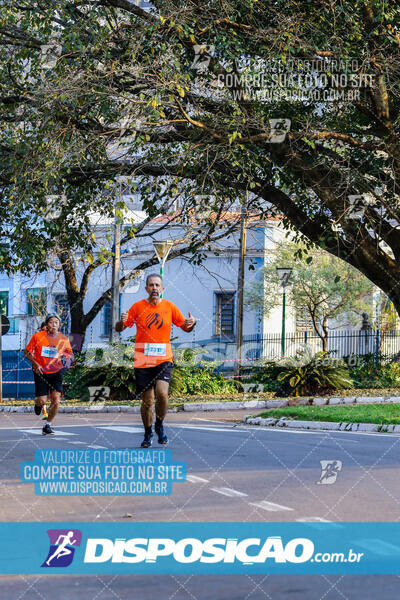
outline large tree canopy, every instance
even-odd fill
[[[0,150],[1,212],[12,215],[17,246],[32,228],[45,252],[49,227],[41,227],[37,208],[45,205],[45,195],[66,195],[63,211],[83,216],[70,224],[72,243],[81,230],[88,205],[99,203],[97,191],[109,180],[126,174],[141,182],[148,210],[154,206],[154,198],[177,192],[190,201],[210,208],[209,193],[214,198],[246,194],[263,209],[285,214],[285,225],[359,269],[391,298],[400,313],[400,224],[399,183],[400,165],[399,122],[400,41],[398,4],[376,0],[357,0],[301,2],[293,0],[213,0],[207,1],[153,0],[154,9],[144,10],[129,0],[54,1],[12,0],[1,9],[0,42],[1,62],[0,117],[3,136]],[[51,235],[57,234],[60,220],[53,221]],[[158,188],[147,185],[148,178],[157,178]]]

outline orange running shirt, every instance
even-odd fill
[[[61,359],[62,356],[73,356],[73,352],[68,337],[61,333],[58,333],[54,336],[48,335],[46,331],[39,331],[33,335],[25,349],[33,355],[36,361],[43,369],[43,373],[54,373],[60,371],[63,367]]]
[[[172,323],[179,327],[183,325],[185,321],[185,317],[173,303],[163,298],[158,305],[153,305],[144,299],[132,305],[128,312],[128,316],[125,322],[125,327],[132,327],[135,322],[137,330],[136,334],[134,364],[134,368],[145,368],[155,366],[167,361],[172,362],[173,358],[170,340]]]

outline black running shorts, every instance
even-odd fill
[[[155,366],[146,368],[134,368],[136,383],[136,394],[140,394],[154,386],[157,380],[165,381],[169,383],[172,375],[173,364],[174,363],[167,361]]]
[[[42,396],[46,396],[53,391],[63,392],[63,380],[61,371],[46,374],[42,373],[38,373],[34,370],[35,393],[36,397]]]

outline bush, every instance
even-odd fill
[[[275,362],[271,361],[265,361],[262,366],[252,368],[249,374],[250,376],[246,382],[251,383],[263,383],[265,391],[273,392],[277,394],[285,393],[285,384],[278,380],[278,376],[282,370],[282,366]]]
[[[354,383],[354,387],[359,388],[378,388],[395,387],[400,385],[400,364],[392,361],[392,357],[380,353],[377,357],[375,353],[370,353],[363,355],[351,355],[345,358],[346,361],[349,366],[349,371]]]
[[[76,398],[82,401],[90,401],[89,390],[89,386],[106,386],[110,388],[110,400],[126,400],[130,399],[134,396],[136,388],[134,373],[133,368],[125,367],[116,367],[111,365],[98,367],[89,367],[82,365],[77,365],[70,371],[69,371],[64,379],[67,384],[66,398]]]
[[[174,386],[171,385],[171,395],[176,394],[183,394],[194,395],[203,394],[208,395],[222,393],[236,393],[241,386],[238,382],[225,380],[223,376],[204,366],[197,367],[175,367],[173,371],[173,376],[171,382]],[[172,381],[175,377],[175,382]]]
[[[66,391],[66,398],[76,398],[82,401],[90,401],[89,387],[100,387],[105,386],[110,388],[110,399],[115,400],[119,399],[123,400],[130,399],[135,393],[136,389],[133,366],[133,349],[132,344],[118,343],[109,344],[106,348],[91,349],[87,352],[76,355],[76,366],[65,375],[64,381],[68,384]]]
[[[86,361],[86,352],[76,356],[76,366],[66,374],[64,379],[67,384],[66,398],[76,398],[82,401],[89,401],[89,386],[106,386],[110,388],[110,400],[130,400],[135,396],[136,386],[133,365],[133,345],[125,345],[124,349],[126,353],[122,357],[129,360],[121,361],[121,343],[107,348],[107,352],[111,352],[105,360],[105,352],[103,348],[96,349],[96,354]],[[213,363],[206,363],[199,366],[174,366],[169,391],[171,396],[183,394],[193,395],[200,394],[212,394],[236,392],[241,385],[234,381],[228,381],[216,373]],[[118,355],[113,362],[112,350],[114,346]],[[132,367],[124,365],[131,362]],[[123,363],[118,367],[118,360]]]
[[[307,349],[307,350],[293,358],[289,358],[284,361],[284,368],[278,375],[277,379],[289,388],[289,395],[299,396],[303,396],[328,393],[330,391],[341,389],[351,388],[353,384],[350,375],[348,367],[343,360],[332,358],[323,352],[319,352],[314,355]]]
[[[241,385],[239,382],[226,380],[222,375],[217,373],[216,370],[221,363],[215,360],[208,360],[200,359],[199,356],[205,353],[204,349],[194,348],[196,349],[187,348],[185,349],[173,349],[174,359],[176,365],[173,371],[173,376],[171,382],[171,395],[178,394],[183,394],[194,395],[203,394],[207,395],[216,394],[234,393],[241,389]]]

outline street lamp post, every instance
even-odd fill
[[[292,272],[292,268],[276,268],[277,276],[281,283],[283,296],[282,301],[282,322],[281,345],[281,355],[285,357],[285,323],[286,301],[286,287]]]
[[[164,241],[153,241],[154,250],[160,263],[160,275],[163,283],[164,271],[164,266],[166,261],[174,242],[170,240],[166,240]],[[161,298],[163,298],[163,291],[160,295]]]

